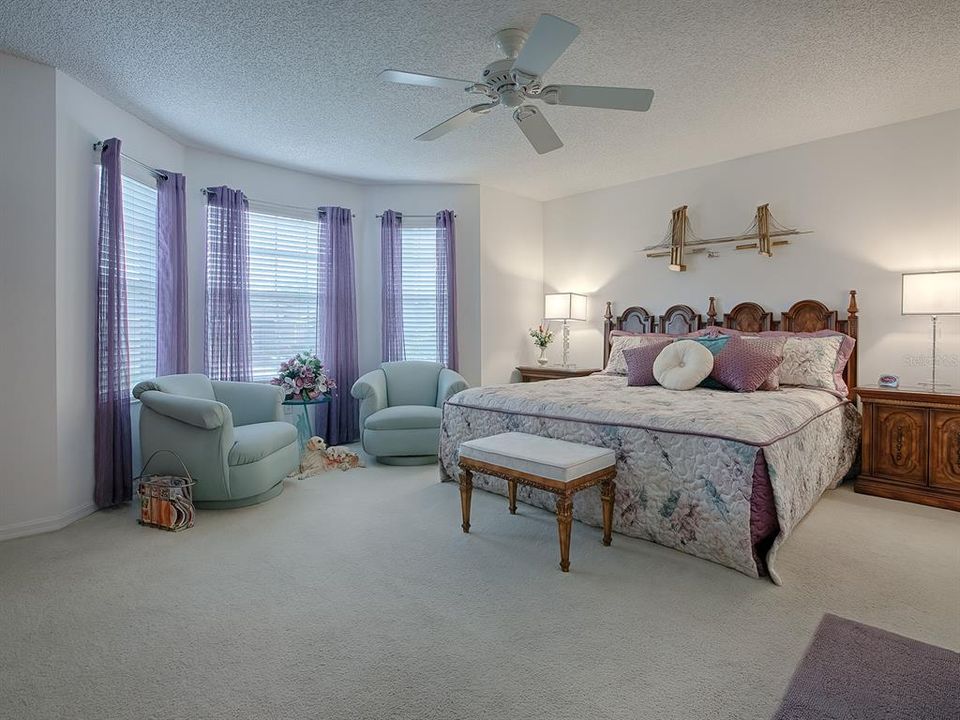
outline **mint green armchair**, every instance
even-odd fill
[[[443,404],[453,395],[468,387],[464,378],[454,371],[434,362],[417,361],[383,362],[380,368],[370,372],[358,379],[351,389],[352,396],[360,400],[360,428],[362,449],[383,464],[404,465],[428,464],[436,461],[439,447],[439,436]]]
[[[133,396],[141,401],[140,426],[141,454],[145,461],[157,450],[170,450],[180,457],[196,483],[193,502],[200,508],[230,508],[260,503],[281,493],[283,478],[299,467],[300,452],[296,428],[283,420],[280,388],[266,384],[212,381],[200,373],[167,376],[139,383],[133,390]],[[166,453],[160,453],[151,464],[150,472],[183,474],[176,461]]]

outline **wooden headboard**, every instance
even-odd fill
[[[604,367],[609,359],[613,331],[622,331],[641,334],[648,333],[661,333],[679,336],[708,327],[721,327],[746,332],[779,331],[798,332],[815,332],[821,330],[834,330],[858,339],[858,317],[857,292],[851,289],[844,319],[837,310],[832,310],[817,300],[807,299],[796,302],[775,321],[771,312],[754,302],[741,302],[718,319],[716,299],[710,296],[706,321],[692,308],[686,305],[673,305],[661,315],[655,316],[640,306],[629,307],[618,316],[613,316],[612,302],[607,302],[604,317]],[[857,364],[858,346],[855,345],[844,373],[844,379],[849,389],[849,397],[853,400],[857,379]]]

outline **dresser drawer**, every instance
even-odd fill
[[[930,485],[949,490],[960,491],[960,413],[946,410],[931,410],[931,452]]]
[[[928,429],[928,415],[927,410],[888,405],[877,404],[875,416],[875,431],[877,442],[873,445],[874,453],[874,469],[875,475],[905,483],[927,485]]]

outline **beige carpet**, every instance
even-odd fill
[[[566,718],[747,719],[771,717],[824,612],[831,612],[954,650],[960,647],[960,514],[858,495],[846,488],[827,494],[782,550],[783,588],[673,551],[617,535],[611,548],[601,547],[598,530],[574,523],[571,574],[558,572],[554,516],[525,506],[512,518],[503,497],[474,492],[473,533],[460,534],[458,487],[437,482],[437,468],[373,468],[289,483],[282,496],[256,508],[200,514],[196,528],[178,535],[138,527],[129,511],[98,513],[56,533],[0,543],[0,718],[444,718]]]

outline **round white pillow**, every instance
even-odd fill
[[[710,375],[713,368],[714,357],[710,350],[700,343],[690,340],[679,340],[665,347],[656,358],[653,365],[653,374],[658,383],[665,388],[676,390],[688,390],[693,388]]]

